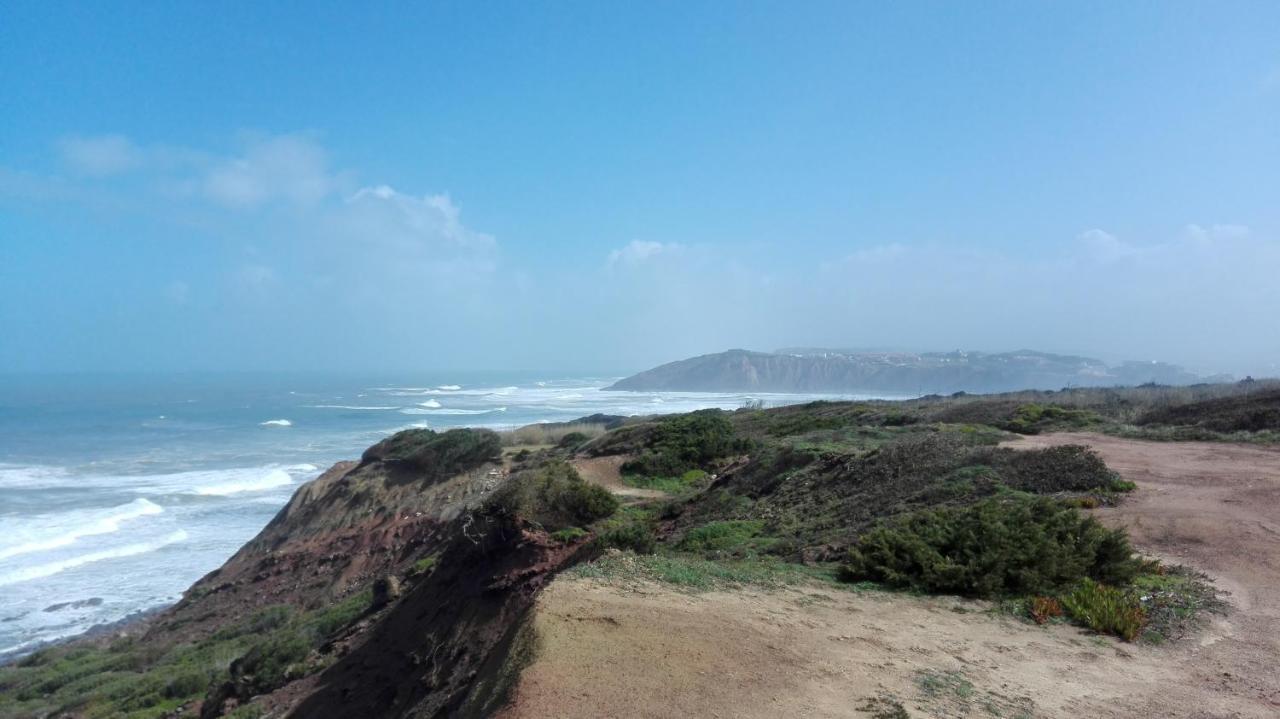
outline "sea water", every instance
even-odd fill
[[[564,421],[595,413],[638,415],[688,411],[708,407],[735,408],[754,400],[770,405],[809,401],[819,395],[625,392],[603,391],[614,377],[558,377],[553,374],[456,374],[366,378],[293,375],[77,376],[0,376],[0,658],[15,656],[38,646],[174,602],[197,579],[216,568],[259,531],[301,485],[338,460],[357,458],[366,447],[397,430],[414,427],[441,429],[463,426],[505,428],[539,422]]]

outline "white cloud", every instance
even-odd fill
[[[1097,261],[1105,263],[1115,262],[1141,255],[1142,249],[1122,241],[1114,235],[1100,229],[1091,229],[1080,234],[1077,239],[1084,249],[1087,256]]]
[[[83,137],[75,136],[63,138],[57,145],[63,162],[78,174],[99,177],[115,175],[138,169],[143,163],[143,153],[130,139],[119,135],[105,135],[93,137]]]
[[[647,241],[633,240],[625,246],[611,252],[608,258],[608,267],[614,267],[618,265],[637,265],[648,261],[660,256],[667,256],[678,255],[684,251],[684,246],[676,243],[664,243],[653,241]]]
[[[446,194],[426,195],[419,197],[401,193],[386,185],[361,188],[345,201],[345,219],[357,234],[386,243],[397,244],[408,250],[432,249],[488,251],[496,244],[491,236],[468,229],[460,220],[460,210]]]
[[[240,155],[216,161],[204,174],[199,183],[199,190],[211,200],[230,207],[249,208],[277,200],[303,205],[315,205],[339,188],[339,177],[329,170],[327,155],[323,148],[307,137],[291,135],[252,139]]]

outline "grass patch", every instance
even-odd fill
[[[910,719],[910,715],[901,702],[891,695],[887,694],[867,699],[857,710],[870,715],[874,719]]]
[[[621,508],[616,514],[597,525],[597,543],[603,549],[614,549],[633,552],[637,554],[652,554],[657,548],[656,523],[657,519],[653,510],[646,506],[629,505]]]
[[[617,552],[607,554],[592,562],[580,565],[570,571],[573,576],[621,582],[652,581],[668,585],[684,591],[699,592],[745,587],[773,588],[814,582],[830,584],[835,582],[834,573],[831,569],[794,564],[770,557],[742,560],[727,560],[715,561],[680,553],[645,555]]]
[[[418,559],[411,567],[408,573],[409,577],[416,577],[428,574],[433,571],[438,561],[438,554],[432,554]]]
[[[1207,614],[1225,612],[1227,605],[1205,575],[1185,567],[1161,567],[1159,571],[1141,575],[1135,579],[1130,590],[1146,612],[1147,622],[1140,640],[1150,643],[1161,643],[1182,638],[1201,626]]]
[[[762,536],[766,523],[761,520],[728,520],[708,523],[690,530],[677,545],[679,549],[692,552],[711,553],[753,554],[766,551],[779,540],[775,538]]]
[[[1116,635],[1128,641],[1133,641],[1141,634],[1147,622],[1146,612],[1137,598],[1131,592],[1102,584],[1086,578],[1075,589],[1061,596],[1062,604],[1072,618],[1101,633]]]
[[[267,607],[242,621],[198,642],[163,645],[127,637],[107,644],[48,648],[0,670],[0,716],[59,716],[68,714],[87,719],[109,718],[156,719],[171,715],[179,706],[191,704],[234,677],[251,673],[254,691],[264,691],[300,671],[314,669],[307,662],[328,638],[360,617],[370,603],[370,592],[362,592],[325,608],[304,612],[281,606]]]
[[[922,670],[916,674],[916,684],[923,693],[931,697],[949,695],[964,699],[971,697],[975,691],[975,686],[958,671],[949,671]]]
[[[691,469],[676,477],[657,477],[634,474],[623,474],[622,481],[629,486],[646,489],[652,489],[675,495],[686,495],[700,487],[709,475],[704,471],[699,469]]]
[[[1104,418],[1091,410],[1072,408],[1056,405],[1029,403],[1020,406],[1016,409],[1012,418],[1005,423],[1002,428],[1020,434],[1036,434],[1051,429],[1082,429],[1104,422]]]
[[[578,527],[569,527],[551,533],[551,538],[561,543],[570,543],[588,535],[588,532]]]

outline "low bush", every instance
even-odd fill
[[[1005,449],[988,449],[990,463],[998,467],[1006,485],[1016,489],[1041,494],[1049,494],[1063,492],[1084,492],[1096,490],[1114,490],[1120,480],[1096,452],[1083,445],[1065,445],[1036,450],[1024,451]]]
[[[507,516],[516,517],[538,524],[552,532],[570,527],[585,526],[616,513],[621,504],[606,488],[585,482],[567,462],[555,461],[547,464],[535,471],[514,476],[495,492],[488,504],[490,510]]]
[[[319,645],[340,630],[350,625],[363,615],[372,602],[372,591],[368,589],[353,594],[334,604],[311,612],[298,622],[308,637],[314,644]]]
[[[1141,634],[1146,623],[1146,613],[1137,598],[1130,592],[1103,584],[1085,577],[1075,588],[1061,597],[1062,605],[1073,618],[1098,632],[1116,635],[1128,641],[1133,641]]]
[[[1032,597],[1029,603],[1028,610],[1031,617],[1037,624],[1045,624],[1055,618],[1063,616],[1064,610],[1061,604],[1056,598],[1042,596]]]
[[[714,460],[751,448],[751,441],[736,437],[733,425],[724,412],[717,410],[702,410],[686,414],[665,418],[650,430],[645,440],[645,448],[638,456],[621,467],[624,474],[638,474],[653,477],[672,477],[679,476],[690,470],[703,468]]]
[[[564,435],[556,445],[562,449],[572,449],[590,440],[590,438],[586,433],[574,431]]]
[[[209,672],[203,672],[194,669],[181,672],[170,678],[166,683],[162,692],[164,697],[170,699],[178,699],[203,693],[209,685],[211,677]]]
[[[756,548],[762,548],[769,542],[759,542],[758,539],[764,530],[765,522],[758,520],[733,520],[712,522],[695,528],[686,533],[678,545],[680,549],[696,552],[725,552],[747,548],[750,545],[762,545]]]
[[[629,550],[639,554],[650,554],[655,551],[657,543],[657,530],[654,510],[640,506],[625,506],[613,516],[601,522],[598,527],[596,542],[601,549],[615,548],[621,550]]]
[[[551,533],[551,538],[560,543],[570,543],[588,535],[588,532],[578,527],[568,527]]]
[[[697,469],[691,469],[676,477],[656,477],[640,475],[627,475],[623,477],[624,483],[630,486],[648,489],[654,489],[672,494],[680,495],[698,487],[708,475],[705,471]]]
[[[1013,417],[1002,425],[1003,429],[1022,434],[1036,434],[1048,428],[1081,428],[1102,422],[1102,418],[1090,410],[1069,408],[1056,405],[1046,405],[1030,403],[1019,406],[1015,411]]]
[[[598,539],[601,548],[610,548],[633,551],[637,554],[652,554],[656,549],[657,540],[653,529],[648,525],[636,522],[611,527],[601,532]]]
[[[246,694],[251,695],[266,693],[301,675],[302,671],[301,665],[310,653],[311,645],[300,632],[279,632],[271,636],[265,641],[256,645],[242,657],[231,664],[230,671],[233,681],[243,687]]]
[[[433,571],[438,561],[438,555],[433,554],[419,559],[413,564],[408,573],[410,577],[420,576],[428,574]]]
[[[1217,397],[1195,402],[1171,404],[1153,409],[1143,414],[1136,423],[1143,425],[1191,426],[1214,432],[1225,433],[1280,430],[1280,389],[1271,384],[1257,391],[1244,393],[1239,396]]]
[[[361,458],[364,463],[379,461],[396,467],[410,469],[436,481],[452,477],[498,459],[502,450],[500,438],[494,431],[480,429],[452,429],[441,434],[428,429],[411,429],[398,432],[367,449]]]
[[[1080,515],[1076,510],[1049,499],[1016,495],[986,500],[973,506],[917,511],[866,532],[851,550],[841,573],[847,581],[871,580],[892,586],[930,592],[989,597],[1051,594],[1086,577],[1112,583],[1126,583],[1139,569],[1125,533],[1105,528],[1092,518]]]

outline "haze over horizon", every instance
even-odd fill
[[[1029,349],[1120,360],[1163,360],[1204,372],[1280,375],[1280,46],[1276,3],[1024,6],[666,3],[639,5],[424,5],[387,12],[355,5],[79,6],[11,1],[0,12],[0,331],[0,372],[69,371],[540,369],[623,372],[730,348],[874,346],[924,351]]]

